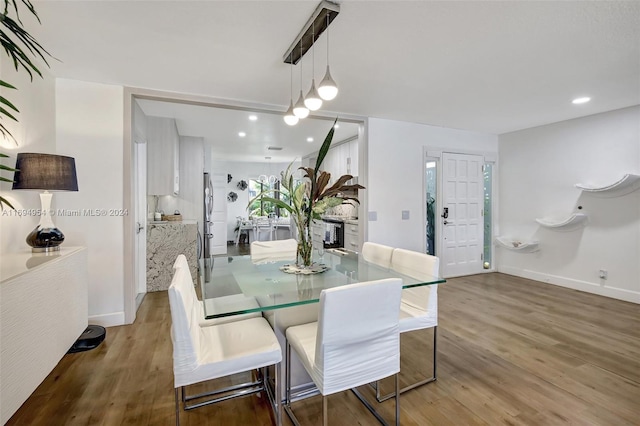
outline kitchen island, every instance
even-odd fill
[[[148,222],[147,231],[147,291],[150,292],[167,290],[171,283],[173,272],[173,264],[179,254],[184,254],[187,258],[192,276],[197,277],[197,242],[198,238],[197,223],[194,219],[183,221],[172,221]]]

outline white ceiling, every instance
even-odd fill
[[[137,101],[144,113],[149,116],[175,118],[179,135],[186,136],[203,137],[205,144],[209,145],[217,160],[252,162],[265,162],[265,157],[272,157],[266,161],[287,163],[319,150],[327,134],[333,124],[333,120],[316,119],[308,118],[299,122],[296,126],[287,126],[280,115],[268,113],[252,112],[187,104],[138,99]],[[334,132],[333,145],[358,135],[358,124],[343,121],[339,121]],[[281,151],[271,150],[267,147],[282,147]],[[249,116],[254,116],[256,121],[249,120]],[[246,133],[243,137],[239,136],[240,132]],[[308,138],[313,138],[309,143]]]
[[[330,28],[330,57],[332,73],[340,88],[339,96],[322,109],[326,112],[393,119],[498,134],[640,104],[640,3],[635,1],[553,1],[467,2],[445,1],[342,1],[340,13]],[[52,72],[59,77],[201,95],[275,106],[284,111],[289,103],[290,69],[281,58],[319,2],[315,1],[120,1],[47,1],[33,1],[43,24],[27,23],[35,36],[60,62],[52,61]],[[326,63],[326,35],[317,42],[315,77],[321,79]],[[304,92],[309,89],[311,74],[311,55],[303,58]],[[578,107],[570,103],[576,96],[591,96],[592,102]],[[294,91],[299,91],[299,65],[294,70]],[[266,130],[264,136],[279,143],[283,134],[269,135]]]

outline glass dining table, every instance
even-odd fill
[[[321,257],[315,250],[313,260],[325,270],[315,274],[289,273],[284,271],[292,260],[257,259],[246,256],[217,257],[201,260],[199,276],[206,320],[260,312],[270,323],[280,343],[284,347],[284,335],[288,326],[316,321],[321,290],[355,283],[390,278],[402,278],[404,288],[418,287],[444,283],[445,279],[435,276],[425,277],[419,280],[365,261],[359,253],[338,249],[327,249]],[[290,362],[293,401],[317,394],[317,390],[299,362]],[[269,384],[273,379],[273,389],[266,387],[269,398],[276,414],[276,425],[282,425],[282,406],[284,398],[284,372],[278,363],[272,378],[265,378]],[[357,391],[353,390],[370,411],[379,418],[374,408],[365,401]],[[287,355],[283,353],[283,365]]]
[[[325,289],[361,282],[391,278],[402,278],[403,288],[407,288],[444,283],[445,279],[435,276],[420,280],[410,277],[365,261],[359,253],[330,248],[321,256],[314,253],[314,262],[324,265],[324,272],[313,274],[288,273],[282,270],[292,262],[288,260],[264,260],[258,263],[249,256],[215,257],[201,260],[201,288],[206,319],[211,319],[258,312],[275,310],[319,302],[320,292]],[[257,305],[250,303],[255,300],[259,301]]]

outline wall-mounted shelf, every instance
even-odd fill
[[[632,174],[625,174],[621,179],[614,183],[607,185],[598,187],[586,184],[575,184],[576,188],[586,192],[604,196],[614,197],[628,194],[640,188],[640,175]]]
[[[561,230],[566,230],[577,227],[585,223],[588,217],[585,213],[575,213],[563,220],[561,220],[542,218],[535,219],[537,223],[544,227]]]
[[[521,241],[521,240],[508,237],[496,237],[495,241],[498,246],[514,251],[525,253],[535,252],[539,250],[539,241]]]

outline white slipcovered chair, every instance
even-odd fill
[[[272,402],[277,422],[280,423],[280,401],[276,403],[264,381],[266,366],[276,365],[278,371],[282,357],[281,348],[267,321],[262,318],[254,318],[228,323],[201,327],[199,323],[200,317],[192,298],[187,293],[184,283],[180,283],[187,276],[181,270],[177,270],[168,291],[172,321],[171,335],[173,346],[173,363],[176,417],[176,424],[179,425],[180,415],[179,390],[182,391],[183,409],[188,410],[240,396],[265,391]],[[185,392],[185,386],[256,369],[263,369],[256,380],[251,382],[197,395],[187,396]],[[187,406],[187,401],[200,400]],[[207,396],[213,399],[204,400]]]
[[[295,425],[298,422],[291,408],[291,376],[290,372],[291,348],[295,351],[323,398],[323,422],[327,424],[327,400],[326,396],[395,375],[396,383],[396,424],[399,424],[399,391],[397,374],[400,368],[399,362],[399,326],[398,322],[402,284],[401,279],[387,279],[360,283],[323,290],[320,296],[318,322],[290,327],[286,332],[287,345],[285,392],[285,409]],[[379,415],[354,391],[371,412],[380,420]]]
[[[436,359],[437,327],[438,321],[437,310],[438,306],[437,299],[437,285],[423,286],[403,289],[399,323],[401,333],[424,329],[433,328],[433,355],[432,376],[404,387],[399,391],[402,393],[436,380]],[[427,280],[433,277],[437,277],[439,273],[439,258],[423,253],[398,248],[393,250],[391,262],[391,268],[400,273],[419,280]],[[394,396],[394,392],[381,397],[379,383],[376,383],[376,398],[381,402]]]
[[[266,262],[283,261],[289,260],[294,261],[296,260],[297,246],[297,241],[293,239],[287,239],[285,240],[263,241],[255,241],[251,243],[251,258],[252,262],[257,264]]]
[[[364,242],[362,249],[362,256],[365,261],[372,263],[387,269],[391,268],[391,261],[394,248],[389,246],[371,242]]]
[[[273,236],[274,232],[274,227],[272,219],[267,217],[260,217],[255,220],[254,226],[254,236],[255,234],[254,241],[261,241],[263,235],[267,236],[269,241],[274,240]]]
[[[204,327],[219,324],[238,321],[250,318],[263,316],[259,311],[243,314],[211,319],[205,319],[204,301],[199,300],[194,288],[194,283],[186,257],[181,253],[176,259],[173,266],[174,275],[179,274],[181,279],[176,282],[183,290],[184,297],[188,298],[190,303],[196,311],[199,324]],[[208,312],[229,312],[249,310],[259,308],[259,304],[254,297],[239,294],[220,297],[206,301]]]

